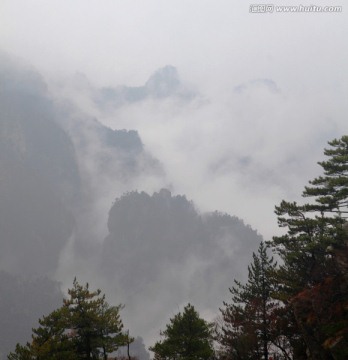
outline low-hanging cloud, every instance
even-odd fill
[[[347,96],[347,46],[343,34],[347,29],[346,12],[334,14],[249,14],[249,5],[225,0],[213,7],[209,1],[176,2],[153,0],[149,2],[106,1],[101,7],[99,2],[53,0],[48,3],[27,2],[11,1],[1,5],[1,23],[4,29],[0,35],[0,47],[32,62],[46,78],[56,117],[74,144],[84,200],[75,204],[74,213],[75,226],[61,254],[56,277],[68,288],[74,275],[112,294],[112,301],[118,302],[128,298],[116,275],[112,286],[99,271],[98,259],[102,256],[101,245],[109,234],[107,217],[114,200],[125,192],[137,189],[152,194],[162,188],[169,188],[173,194],[185,194],[201,212],[219,210],[240,217],[268,239],[278,231],[273,208],[281,199],[298,200],[306,182],[321,173],[316,161],[323,159],[322,151],[327,141],[346,132]],[[157,290],[162,280],[174,285],[186,280],[186,274],[195,279],[211,280],[207,272],[201,277],[197,275],[205,266],[200,259],[192,256],[180,270],[173,264],[154,282],[131,298],[132,306],[125,309],[133,327],[136,321],[131,314],[141,317],[141,303],[136,303],[137,295],[150,300],[158,292],[159,297],[147,302],[149,313],[159,316],[147,320],[152,333],[145,341],[150,342],[157,336],[156,329],[178,310],[182,303],[173,304],[171,293]],[[144,150],[133,156],[106,144],[99,131],[101,124],[113,130],[136,131]],[[178,295],[206,289],[197,281],[198,290],[193,284],[176,287]],[[173,81],[162,83],[164,73],[159,69],[167,65]],[[228,238],[220,237],[217,246],[224,248],[229,242]],[[212,307],[199,307],[204,315],[212,316]],[[151,72],[160,74],[160,83],[152,82]],[[25,71],[18,75],[19,80],[29,72]],[[318,5],[327,5],[324,0],[318,0]]]
[[[94,186],[97,194],[105,193],[103,197],[107,202],[111,195],[120,195],[120,190],[145,190],[152,194],[156,186],[170,187],[175,193],[185,194],[192,199],[201,211],[212,211],[217,209],[242,218],[268,239],[278,231],[273,208],[283,199],[298,200],[304,185],[320,171],[315,162],[322,158],[322,151],[328,139],[339,136],[344,124],[342,114],[333,106],[342,100],[330,94],[325,103],[314,106],[312,98],[302,98],[288,89],[281,88],[273,79],[252,79],[240,84],[232,84],[226,92],[210,97],[197,89],[189,98],[177,97],[175,91],[163,97],[146,97],[137,101],[124,102],[114,107],[95,102],[95,96],[86,96],[81,103],[81,92],[78,105],[89,104],[84,109],[97,117],[100,122],[113,129],[137,129],[145,149],[158,160],[162,170],[162,176],[155,175],[156,181],[152,188],[142,173],[126,184],[112,182],[116,173],[104,174],[106,181],[97,182],[98,160],[90,166],[89,178],[96,179]],[[122,283],[120,274],[114,276],[113,297],[126,300],[129,306],[126,312],[131,328],[152,329],[145,336],[147,342],[151,342],[156,336],[156,328],[160,326],[161,320],[142,316],[143,307],[139,305],[137,298],[152,299],[145,304],[149,314],[156,314],[161,318],[165,317],[168,309],[182,306],[166,291],[168,284],[176,289],[177,298],[186,298],[191,290],[193,296],[206,287],[199,280],[209,281],[209,274],[215,273],[210,269],[202,278],[194,276],[196,271],[205,271],[200,258],[192,257],[178,269],[175,264],[168,263],[165,271],[157,271],[162,275],[153,282],[147,282],[144,288]],[[201,310],[212,318],[214,314],[211,307],[202,305]],[[98,271],[94,269],[84,274],[92,279]],[[98,283],[109,286],[103,276],[99,274]],[[189,278],[197,280],[185,289],[185,281]],[[232,242],[221,237],[219,247]],[[83,262],[79,266],[73,266],[70,271],[86,268]],[[90,156],[82,156],[80,161],[90,163]],[[70,99],[74,100],[74,87],[70,87]],[[95,94],[99,88],[93,88],[87,94]],[[92,153],[96,154],[101,150],[93,149]],[[108,207],[104,202],[104,214]],[[114,170],[119,168],[116,161]],[[134,259],[142,258],[136,256],[134,251]],[[219,258],[219,267],[223,258]],[[183,83],[179,88],[186,88]],[[92,141],[95,147],[98,142]],[[161,284],[167,284],[161,289]],[[338,116],[333,116],[332,111]]]
[[[273,207],[284,198],[299,198],[304,185],[319,172],[316,162],[322,158],[322,151],[328,140],[341,134],[344,128],[344,117],[342,113],[342,99],[334,93],[326,94],[325,101],[320,101],[324,94],[317,94],[318,102],[314,100],[312,96],[302,97],[286,88],[282,88],[272,79],[251,79],[241,84],[233,84],[224,92],[210,97],[205,95],[203,91],[196,91],[194,96],[184,99],[174,93],[162,98],[145,98],[141,101],[125,103],[110,110],[96,105],[91,97],[84,100],[97,116],[100,122],[114,129],[136,129],[139,133],[146,149],[157,157],[162,165],[172,187],[176,192],[188,194],[203,210],[219,209],[239,216],[258,229],[265,237],[270,238],[277,230]]]

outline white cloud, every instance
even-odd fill
[[[146,149],[162,162],[166,175],[164,179],[137,179],[126,186],[152,192],[158,186],[171,184],[175,193],[184,193],[203,210],[221,210],[240,217],[257,229],[268,239],[278,231],[273,208],[281,199],[296,200],[309,179],[320,174],[320,167],[316,165],[328,140],[347,132],[348,64],[348,46],[344,36],[348,31],[347,12],[343,4],[343,13],[263,14],[249,14],[249,4],[233,0],[212,1],[154,0],[143,1],[139,0],[68,1],[64,0],[2,0],[0,6],[0,48],[29,61],[49,79],[59,79],[61,83],[54,91],[78,104],[83,111],[115,129],[134,129],[138,130]],[[167,64],[176,66],[184,82],[202,95],[189,103],[173,98],[158,100],[151,99],[107,112],[99,110],[91,100],[94,86],[142,86],[152,72]],[[114,197],[129,189],[106,176],[91,179],[91,185],[99,199],[98,206],[105,214]],[[65,80],[77,72],[85,73],[91,84],[91,89],[84,83],[76,92],[76,84],[67,86]],[[95,164],[92,157],[84,169],[93,174]],[[329,0],[317,0],[316,5],[327,5]],[[277,5],[288,5],[277,1]]]

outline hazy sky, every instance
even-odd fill
[[[178,68],[182,83],[201,94],[201,101],[185,104],[174,102],[149,102],[123,108],[110,115],[99,114],[100,121],[115,128],[134,128],[138,130],[147,149],[162,161],[170,182],[177,193],[184,193],[204,210],[219,209],[241,217],[269,238],[276,230],[276,220],[272,209],[282,198],[290,200],[298,196],[308,180],[320,173],[320,168],[316,166],[326,142],[347,132],[348,64],[348,7],[341,1],[315,1],[316,5],[342,5],[342,12],[336,13],[305,12],[301,13],[250,13],[250,3],[241,1],[155,0],[98,0],[1,0],[0,5],[0,48],[29,62],[48,79],[67,79],[77,72],[84,73],[95,86],[143,85],[151,74],[168,63]],[[312,5],[308,1],[297,2],[274,1],[274,5]]]
[[[143,176],[123,185],[109,175],[118,172],[117,165],[108,175],[96,173],[92,157],[85,154],[84,160],[96,198],[93,228],[101,231],[100,242],[107,233],[107,214],[115,197],[128,190],[158,191],[162,186],[168,186],[174,194],[185,194],[202,211],[220,210],[243,219],[267,239],[279,231],[273,209],[282,200],[298,200],[307,181],[320,174],[322,169],[315,163],[322,159],[323,149],[329,140],[347,134],[348,94],[348,6],[341,0],[317,0],[314,5],[342,5],[342,12],[334,13],[305,12],[299,13],[250,13],[250,2],[231,0],[97,0],[0,0],[0,49],[28,62],[45,78],[51,91],[58,97],[66,97],[79,106],[79,116],[83,119],[82,113],[98,118],[102,123],[115,129],[137,129],[146,151],[161,162],[166,176],[156,178]],[[89,91],[105,86],[143,86],[154,71],[169,64],[177,68],[183,86],[198,95],[193,101],[183,101],[175,97],[164,99],[149,99],[105,112],[92,102]],[[78,268],[93,277],[93,267],[87,270],[76,263],[69,245],[63,255],[58,279],[71,283],[70,274]],[[273,5],[311,5],[312,1],[274,0]],[[78,84],[85,75],[91,85]],[[150,343],[152,334],[140,334]],[[149,325],[143,320],[145,332]],[[146,300],[152,305],[152,297]]]

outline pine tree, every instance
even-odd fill
[[[123,326],[119,316],[120,306],[116,307],[110,307],[105,300],[105,295],[100,296],[101,292],[99,289],[93,292],[89,291],[89,285],[81,286],[75,278],[73,285],[73,289],[68,290],[69,298],[64,300],[63,308],[68,309],[69,317],[67,323],[73,336],[78,354],[87,359],[98,358],[102,350],[104,358],[107,347],[110,352],[115,350],[123,344],[124,338],[121,332]]]
[[[183,313],[179,313],[172,318],[164,331],[159,334],[165,338],[157,343],[149,349],[155,353],[155,359],[160,360],[207,360],[212,358],[214,353],[212,343],[212,324],[207,323],[204,319],[200,318],[198,313],[192,305],[188,304],[184,309]]]
[[[323,161],[318,163],[324,170],[324,176],[321,176],[309,182],[313,186],[306,186],[303,195],[305,197],[316,197],[316,204],[309,207],[310,210],[312,210],[324,213],[336,213],[341,218],[346,218],[348,213],[348,136],[343,136],[339,139],[335,139],[329,142],[331,149],[324,149],[324,154],[330,158],[326,161]]]
[[[25,360],[36,359],[49,360],[102,359],[106,360],[108,354],[113,352],[131,340],[127,335],[122,332],[123,324],[119,313],[122,307],[121,305],[115,306],[110,306],[106,301],[100,290],[91,292],[87,283],[85,286],[79,284],[75,277],[72,289],[68,290],[69,298],[63,300],[63,306],[39,320],[40,327],[33,329],[32,341],[25,346],[17,345],[15,352],[7,356],[11,360]]]
[[[302,197],[314,199],[311,203],[300,205],[295,202],[282,201],[280,205],[276,207],[275,211],[278,217],[278,225],[287,229],[287,233],[282,236],[274,237],[270,243],[274,250],[284,260],[279,273],[279,278],[283,286],[283,298],[290,297],[305,287],[312,286],[322,281],[325,276],[334,271],[332,262],[327,252],[328,246],[341,246],[344,241],[344,235],[343,226],[348,208],[348,135],[330,142],[331,149],[325,149],[324,153],[330,159],[318,163],[324,170],[324,175],[310,181],[310,186],[305,187]]]
[[[257,254],[253,253],[253,261],[248,268],[248,280],[245,285],[235,279],[235,286],[230,289],[232,296],[232,304],[224,303],[225,308],[221,309],[222,317],[222,321],[221,332],[218,337],[219,341],[222,346],[221,353],[223,358],[230,359],[263,359],[268,360],[269,354],[269,348],[272,343],[276,343],[272,337],[272,332],[271,330],[273,313],[277,306],[272,297],[275,286],[272,280],[276,265],[273,259],[268,257],[267,252],[267,248],[262,241]]]
[[[66,308],[63,307],[56,310],[39,320],[40,327],[33,330],[32,342],[30,346],[31,351],[34,356],[39,359],[65,359],[70,360],[77,359],[74,350],[75,345],[67,328],[68,318],[69,314]]]
[[[28,343],[24,346],[17,344],[16,347],[15,352],[8,355],[8,360],[34,360],[35,358],[32,353],[30,344]]]
[[[297,339],[298,358],[305,357],[306,351],[310,353],[313,359],[332,359],[331,350],[324,349],[323,345],[331,334],[336,334],[334,330],[327,331],[331,321],[327,317],[328,312],[323,308],[334,309],[339,314],[339,304],[343,303],[344,296],[338,290],[345,281],[336,254],[346,254],[346,236],[344,230],[348,207],[348,136],[344,136],[329,142],[330,148],[323,151],[328,160],[317,163],[324,169],[324,174],[309,182],[302,195],[311,202],[300,205],[294,202],[282,201],[275,211],[278,217],[278,224],[287,230],[286,234],[275,237],[269,243],[281,259],[281,264],[276,273],[276,278],[279,284],[275,297],[283,303],[289,318],[288,325],[283,326],[283,332],[290,342]],[[346,320],[340,325],[340,329],[346,329]],[[330,301],[335,301],[337,306],[330,306]],[[306,347],[300,345],[304,340]],[[336,315],[331,317],[336,320]]]

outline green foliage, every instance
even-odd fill
[[[214,352],[212,344],[212,325],[206,322],[204,319],[200,318],[198,313],[190,303],[184,309],[183,313],[179,313],[172,318],[165,331],[161,332],[161,336],[164,336],[164,340],[158,342],[149,349],[155,353],[155,359],[162,360],[201,360],[212,359]]]
[[[289,316],[288,324],[283,324],[278,320],[280,325],[278,332],[288,339],[292,346],[295,359],[307,358],[307,353],[314,359],[346,359],[346,353],[342,349],[346,347],[348,335],[347,311],[346,306],[348,302],[347,292],[348,284],[347,274],[348,266],[348,258],[347,235],[344,230],[348,205],[348,136],[344,136],[329,142],[330,148],[325,150],[324,154],[328,157],[327,161],[318,162],[324,171],[323,175],[309,182],[311,186],[306,186],[302,195],[311,202],[302,205],[292,202],[283,201],[275,210],[278,217],[278,224],[287,230],[286,234],[275,237],[269,243],[282,260],[279,268],[276,272],[276,279],[279,284],[278,289],[273,296],[284,304],[284,308]],[[305,342],[305,347],[300,345]]]
[[[63,306],[39,320],[40,327],[33,329],[32,342],[24,347],[17,344],[15,352],[10,354],[8,359],[13,360],[40,359],[62,359],[66,360],[81,359],[107,359],[107,354],[117,350],[120,346],[124,345],[129,341],[128,336],[122,333],[123,324],[119,314],[122,306],[110,306],[106,301],[100,290],[90,292],[88,284],[81,286],[75,278],[73,285],[73,289],[68,290],[69,298],[63,301]]]
[[[328,161],[319,162],[319,164],[324,170],[324,175],[310,181],[311,186],[306,186],[303,195],[306,197],[316,197],[316,205],[311,206],[311,209],[315,211],[336,213],[341,217],[345,217],[348,212],[348,136],[343,136],[339,139],[335,139],[328,144],[332,147],[329,149],[325,149],[324,154],[329,157]]]
[[[105,295],[100,296],[101,291],[90,292],[88,284],[81,286],[75,279],[73,288],[68,291],[70,298],[64,300],[63,309],[67,309],[69,315],[68,322],[71,329],[78,353],[84,357],[89,358],[93,355],[97,359],[102,352],[104,357],[104,355],[115,350],[124,343],[125,338],[121,331],[123,326],[118,313],[122,306],[110,307],[105,300]]]
[[[276,336],[272,333],[273,312],[277,309],[277,305],[271,297],[275,290],[275,286],[273,279],[276,264],[273,259],[268,257],[267,252],[267,248],[262,241],[257,254],[253,253],[253,261],[248,268],[248,280],[245,285],[235,280],[235,286],[230,289],[232,296],[232,304],[224,303],[226,309],[221,309],[222,317],[222,323],[218,338],[221,345],[221,357],[228,359],[268,359],[270,343],[275,343]]]
[[[29,343],[24,346],[22,346],[18,344],[17,343],[15,351],[14,353],[10,353],[8,357],[8,360],[30,360],[34,359],[34,357],[30,348],[30,344]]]
[[[275,209],[278,219],[279,226],[287,229],[287,233],[282,236],[274,237],[270,243],[274,250],[282,258],[283,263],[278,274],[278,279],[283,286],[283,292],[278,295],[283,300],[292,296],[305,287],[312,286],[322,281],[329,274],[334,272],[334,265],[326,250],[330,246],[341,246],[344,241],[343,225],[345,221],[344,216],[347,212],[348,190],[348,136],[344,136],[340,139],[329,142],[331,149],[325,149],[324,154],[330,158],[318,164],[324,168],[324,175],[310,181],[311,186],[304,187],[303,198],[314,198],[312,202],[300,206],[295,202],[282,201]]]

